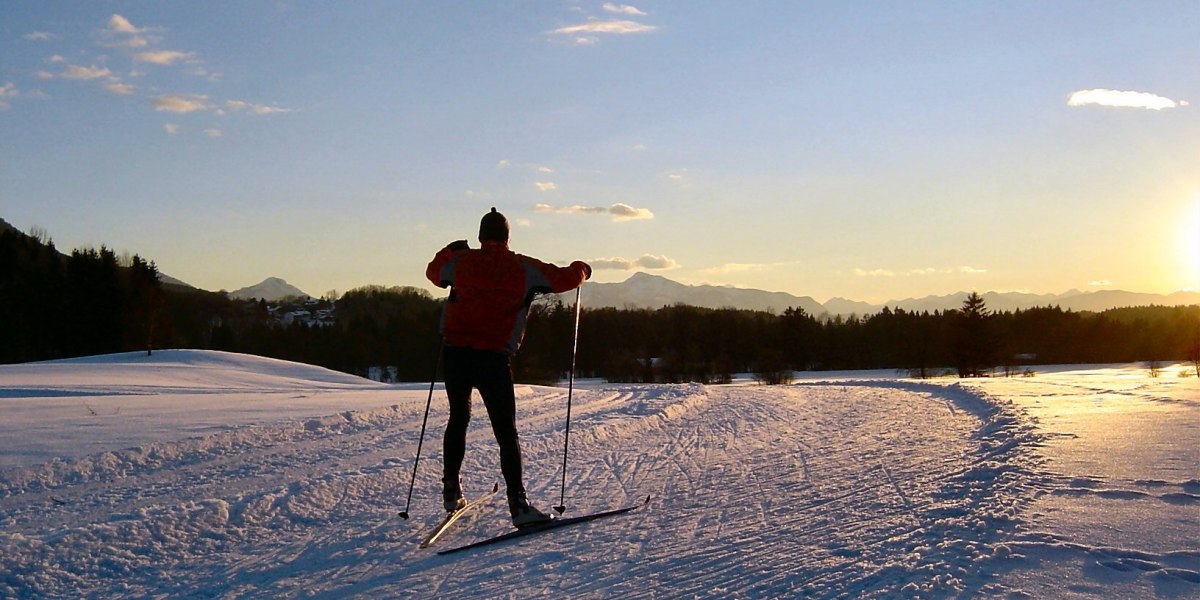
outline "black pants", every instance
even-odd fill
[[[483,351],[464,347],[446,346],[443,352],[444,378],[449,404],[449,418],[443,442],[444,476],[447,481],[457,481],[465,453],[466,436],[471,415],[471,389],[478,389],[484,402],[500,452],[501,468],[509,497],[524,497],[522,457],[515,420],[515,400],[512,373],[508,355],[500,352]]]

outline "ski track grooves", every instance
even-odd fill
[[[975,545],[981,563],[1002,543],[1026,500],[1029,474],[1019,449],[1030,435],[1015,416],[964,390],[895,382],[764,387],[611,385],[576,392],[567,478],[569,515],[628,505],[652,494],[652,505],[637,513],[459,556],[443,557],[415,548],[422,534],[441,517],[439,493],[444,402],[435,401],[408,523],[396,517],[406,497],[424,402],[264,428],[250,428],[0,473],[0,594],[139,597],[156,590],[236,598],[264,596],[367,597],[400,590],[424,597],[506,597],[521,589],[533,595],[559,590],[578,596],[653,598],[659,595],[715,597],[806,596],[885,596],[907,592],[947,593],[967,587],[977,564],[938,563],[938,557],[964,555],[962,548],[936,549],[942,538]],[[545,507],[558,501],[566,394],[552,388],[520,388],[518,418],[531,497]],[[499,478],[497,450],[481,403],[477,398],[463,473],[467,494],[481,493]],[[440,544],[454,544],[492,535],[508,528],[502,497],[455,525]],[[101,549],[105,557],[82,556],[77,547]]]

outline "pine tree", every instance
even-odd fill
[[[996,344],[992,326],[992,313],[986,306],[985,300],[977,292],[972,292],[964,301],[957,318],[957,336],[955,348],[955,356],[959,377],[978,377],[986,375],[994,364]]]

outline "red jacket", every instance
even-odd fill
[[[586,265],[577,261],[566,267],[560,267],[512,252],[504,241],[484,241],[481,249],[452,250],[449,246],[437,253],[427,267],[426,276],[434,284],[442,288],[454,286],[443,315],[442,331],[445,342],[450,345],[514,354],[520,345],[530,304],[537,293],[560,293],[579,287],[586,279]]]

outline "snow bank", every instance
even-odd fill
[[[144,353],[127,353],[39,363],[0,366],[0,463],[0,467],[27,466],[151,444],[218,433],[237,427],[275,425],[287,420],[326,415],[350,409],[369,410],[424,400],[424,395],[415,388],[392,387],[319,367],[246,355],[212,351],[162,350],[147,358]]]

